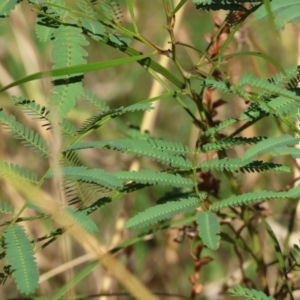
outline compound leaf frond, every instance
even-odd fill
[[[38,281],[39,277],[37,265],[35,260],[33,248],[33,244],[29,241],[26,235],[25,231],[23,227],[16,224],[8,227],[4,232],[6,255],[8,262],[12,267],[13,271],[13,277],[14,277],[19,291],[25,294],[29,294],[34,292],[38,287]]]
[[[89,169],[85,167],[81,166],[76,167],[70,166],[65,167],[61,168],[60,172],[61,172],[63,178],[67,180],[79,180],[96,184],[112,189],[117,188],[122,188],[123,186],[122,181],[113,174],[108,173],[101,169]],[[47,174],[47,178],[51,178],[55,177],[56,173],[55,175],[53,171],[51,171]]]
[[[190,213],[195,211],[195,210],[199,205],[199,199],[195,198],[189,198],[185,199],[181,199],[177,201],[172,201],[162,204],[151,207],[129,219],[126,223],[126,228],[138,228],[147,226],[152,225],[158,222],[172,217],[177,214],[186,212]],[[204,199],[207,196],[203,194]]]
[[[164,185],[178,187],[186,187],[190,188],[194,185],[191,179],[182,177],[178,174],[170,174],[162,172],[158,172],[150,170],[142,170],[140,171],[123,171],[115,172],[112,174],[124,182],[128,182],[133,181],[137,183],[149,185]]]

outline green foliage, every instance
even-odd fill
[[[199,233],[199,235],[203,242],[208,248],[212,250],[216,250],[219,248],[220,238],[220,225],[217,217],[214,213],[207,211],[202,211],[197,214],[197,222]]]
[[[11,10],[13,10],[19,1],[20,0],[2,0],[0,4],[0,25],[4,19],[5,18],[9,16],[11,12]]]
[[[135,156],[142,157],[146,157],[153,160],[169,165],[173,167],[177,167],[183,169],[191,169],[191,162],[181,157],[185,154],[191,152],[188,148],[181,144],[172,142],[155,139],[140,140],[130,139],[118,139],[120,140],[105,142],[106,141],[96,142],[87,142],[79,143],[72,145],[65,150],[70,151],[91,148],[101,148],[112,149],[128,153]]]
[[[272,199],[295,198],[299,197],[300,193],[300,185],[295,186],[297,187],[292,188],[288,191],[276,192],[269,191],[255,192],[245,193],[241,195],[229,197],[229,198],[213,203],[210,207],[211,212],[212,211],[216,211],[229,207],[235,207],[245,205],[250,205],[264,201],[268,201]]]
[[[123,187],[122,182],[117,176],[108,173],[103,170],[99,169],[86,169],[88,168],[82,166],[74,167],[68,166],[70,167],[63,167],[60,171],[64,179],[71,180],[77,179],[86,182],[94,183],[95,184],[106,187],[110,189],[118,188],[122,188]],[[53,178],[55,175],[54,171],[50,171],[47,176],[49,178]]]
[[[16,180],[25,180],[33,183],[37,183],[37,175],[25,169],[11,163],[10,164],[0,160],[0,175],[7,178],[7,177]]]
[[[18,288],[22,293],[27,294],[33,293],[38,287],[38,280],[39,276],[36,262],[34,257],[34,253],[33,246],[27,237],[23,227],[18,225],[14,225],[7,228],[4,233],[5,244],[7,260],[13,270],[13,276],[15,279]]]
[[[232,288],[228,289],[228,293],[235,297],[241,296],[248,297],[245,299],[254,300],[275,300],[275,298],[271,296],[268,296],[265,294],[263,292],[252,289],[245,288],[239,285],[233,289]]]
[[[300,18],[300,16],[298,12],[299,10],[299,4],[297,1],[293,0],[279,1],[281,0],[271,0],[270,3],[273,15],[275,16],[274,21],[278,29],[282,29],[285,25],[286,23],[295,22],[299,22]],[[267,16],[267,12],[263,6],[256,11],[255,15],[256,19],[261,19]]]
[[[13,135],[14,138],[22,140],[21,143],[32,148],[33,151],[37,152],[40,156],[45,157],[49,156],[49,154],[45,140],[37,133],[30,129],[24,126],[16,120],[15,116],[11,115],[7,115],[2,109],[0,112],[0,124],[4,125]]]
[[[128,220],[126,224],[126,228],[138,228],[151,225],[163,220],[170,218],[177,214],[182,213],[190,213],[194,211],[199,205],[199,199],[195,198],[188,198],[184,199],[181,199],[174,201],[167,202],[163,204],[157,205],[147,209],[143,212],[141,212],[136,215]],[[204,193],[200,196],[204,199],[206,195]]]
[[[162,172],[157,172],[149,170],[142,170],[137,172],[133,171],[134,172],[120,171],[112,174],[124,182],[132,181],[143,184],[148,185],[164,185],[178,187],[187,187],[191,188],[193,185],[192,179],[182,177],[178,174],[170,174]]]
[[[68,213],[75,219],[77,223],[88,231],[91,232],[98,232],[98,229],[96,225],[91,219],[87,217],[86,211],[82,210],[81,211],[77,211],[73,208],[72,207],[68,207],[67,210]]]
[[[214,251],[223,247],[222,240],[233,246],[241,261],[246,257],[253,259],[257,266],[257,274],[265,280],[266,265],[259,243],[255,219],[259,219],[271,238],[280,272],[284,274],[284,282],[278,281],[273,295],[283,300],[288,293],[292,297],[293,283],[288,277],[289,272],[298,271],[299,264],[296,257],[299,253],[299,246],[295,245],[289,257],[289,268],[285,267],[284,256],[274,233],[265,220],[259,203],[278,199],[296,201],[300,196],[300,185],[286,184],[279,175],[270,177],[274,191],[260,183],[254,188],[244,187],[239,175],[247,179],[247,173],[291,173],[294,167],[290,159],[300,158],[299,131],[293,122],[299,120],[300,102],[300,80],[299,67],[284,68],[277,60],[266,54],[254,52],[239,52],[223,55],[237,34],[253,12],[258,20],[267,17],[279,28],[290,22],[299,22],[299,4],[293,1],[192,0],[198,10],[228,10],[230,14],[221,22],[215,20],[216,28],[205,50],[179,42],[174,31],[177,12],[184,7],[186,0],[181,0],[176,6],[173,0],[162,0],[171,49],[161,49],[158,41],[143,33],[135,14],[140,11],[128,0],[124,4],[116,0],[80,0],[74,1],[52,0],[30,0],[30,9],[37,14],[35,29],[37,40],[51,47],[50,71],[30,75],[2,88],[1,92],[19,84],[25,96],[10,96],[11,104],[0,110],[0,123],[11,135],[40,156],[32,166],[33,172],[12,163],[0,160],[0,177],[26,197],[26,202],[18,212],[7,202],[5,188],[1,193],[0,212],[12,215],[12,220],[1,222],[1,226],[8,226],[3,234],[2,243],[6,250],[0,254],[0,260],[6,257],[11,267],[0,273],[0,282],[4,282],[12,274],[21,293],[34,293],[38,285],[38,273],[33,249],[40,242],[44,243],[36,248],[41,251],[62,235],[68,232],[67,228],[58,228],[30,241],[18,222],[29,222],[36,219],[55,220],[56,211],[50,214],[41,210],[38,205],[30,204],[40,190],[42,195],[59,195],[67,199],[66,207],[62,207],[68,226],[77,225],[94,234],[110,217],[101,215],[97,223],[91,220],[90,214],[101,212],[108,203],[115,213],[115,199],[125,200],[131,193],[141,189],[141,199],[152,199],[157,203],[134,216],[125,206],[128,228],[153,227],[146,233],[126,241],[111,252],[136,244],[144,235],[179,225],[191,224],[193,244],[197,251],[192,255],[195,260],[193,293],[198,289],[194,282],[204,262],[201,251],[204,246]],[[137,62],[166,91],[150,99],[139,99],[146,96],[148,80],[131,70],[119,77],[119,69],[114,72],[112,81],[119,90],[119,78],[134,82],[127,93],[124,82],[117,94],[117,101],[110,102],[105,85],[99,82],[100,97],[85,86],[89,77],[84,78],[85,73]],[[280,71],[268,79],[262,77],[255,68],[257,76],[244,72],[236,82],[227,72],[225,61],[242,55],[262,58]],[[164,107],[156,126],[165,125],[150,133],[141,131],[140,115],[153,109],[152,102],[173,97],[172,105]],[[38,97],[27,98],[35,92],[22,83],[51,76],[53,86],[46,106],[40,105]],[[275,299],[257,290],[238,287],[229,290],[230,295],[259,300]],[[185,146],[190,137],[183,136],[180,125],[177,132],[177,119],[168,117],[177,104],[178,122],[183,119],[188,129],[193,126],[197,132],[190,140],[196,141],[194,146]],[[197,63],[187,68],[177,51],[179,46],[191,48],[199,55]],[[19,1],[4,1],[0,5],[0,21],[8,16]],[[280,129],[260,133],[255,126],[261,120],[264,128],[274,121]],[[171,61],[167,68],[159,64],[158,54],[168,56]],[[22,212],[33,207],[35,216],[23,217]],[[131,20],[122,24],[123,11],[128,10]],[[34,189],[28,193],[20,188],[23,182]],[[217,110],[221,105],[229,105],[225,115]],[[135,172],[132,156],[138,158],[139,168]],[[32,129],[34,121],[40,127],[37,133]],[[73,281],[65,286],[66,290],[72,287]],[[171,127],[169,135],[162,129]],[[246,131],[250,126],[252,130],[251,137]],[[225,227],[233,232],[232,236],[225,231]],[[135,285],[130,291],[135,298]],[[167,220],[178,214],[179,219]],[[31,118],[19,118],[22,113]],[[285,155],[290,155],[289,160],[282,160]],[[109,219],[107,227],[113,230]],[[139,49],[147,49],[144,55]],[[87,58],[93,52],[98,55]],[[129,112],[138,116],[124,115]],[[88,64],[88,59],[97,61]],[[48,63],[45,54],[44,65]],[[136,5],[146,5],[137,1]],[[97,81],[93,77],[91,85]],[[285,181],[293,180],[286,176]]]
[[[11,215],[14,214],[14,210],[13,206],[6,202],[1,202],[0,200],[0,213]]]
[[[245,0],[243,1],[237,0],[193,0],[194,4],[195,2],[198,9],[211,10],[221,10],[221,9],[233,11],[244,11],[247,9],[241,4],[248,2],[256,4],[258,3],[262,3],[262,1],[252,0]]]

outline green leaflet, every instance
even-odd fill
[[[240,11],[244,11],[248,10],[241,3],[248,2],[252,3],[250,2],[256,3],[261,1],[253,0],[248,0],[250,1],[244,0],[240,1],[234,0],[228,0],[224,1],[216,0],[193,0],[193,1],[196,5],[197,10],[198,9],[207,10],[221,10]]]
[[[86,61],[83,57],[89,54],[81,47],[89,44],[81,32],[81,29],[73,26],[60,25],[53,33],[53,46],[52,55],[53,69],[73,66],[86,63]],[[78,73],[71,77],[69,75],[56,78],[55,83],[55,87],[49,100],[50,106],[54,106],[58,113],[58,118],[60,123],[66,115],[76,104],[76,99],[82,95],[82,84],[80,75],[83,73]],[[66,81],[60,83],[64,78]],[[73,82],[74,78],[76,82]]]
[[[45,157],[49,156],[50,155],[47,149],[47,146],[45,141],[39,134],[28,128],[23,126],[22,124],[16,121],[15,116],[11,115],[9,116],[2,110],[0,110],[0,124],[2,124],[12,133],[14,138],[22,140],[21,143],[32,148],[32,150],[40,154],[40,156]]]
[[[35,102],[35,100],[28,100],[21,97],[11,96],[13,97],[11,97],[15,104],[16,105],[18,106],[27,114],[34,117],[34,119],[39,120],[45,120],[49,121],[49,119],[47,117],[47,116],[49,112],[45,106],[41,106],[41,105]]]
[[[137,172],[135,171],[131,172],[127,171],[123,171],[115,172],[112,174],[124,182],[133,181],[137,183],[149,185],[164,185],[178,187],[184,187],[191,188],[193,187],[193,183],[191,179],[182,177],[178,174],[171,174],[149,170],[142,170]]]
[[[244,172],[242,173],[249,172],[274,172],[278,172],[291,173],[292,171],[293,170],[289,167],[284,166],[280,164],[277,164],[269,162],[258,161],[254,161],[240,168],[239,171]]]
[[[202,211],[197,214],[197,219],[196,221],[198,226],[199,234],[199,235],[203,242],[208,248],[212,250],[216,250],[219,248],[220,238],[220,225],[217,218],[216,214],[213,213],[208,211]]]
[[[291,155],[294,159],[300,158],[300,149],[296,147],[292,147],[284,146],[283,147],[279,147],[273,150],[270,154],[275,157],[277,156],[286,155]]]
[[[246,74],[239,79],[237,86],[239,87],[248,86],[252,86],[260,89],[265,93],[271,94],[275,94],[280,96],[284,96],[298,101],[300,100],[300,97],[296,95],[296,93],[289,90],[285,88],[275,84],[267,80],[262,78],[258,78],[250,74]]]
[[[24,228],[18,225],[14,225],[9,227],[5,230],[3,235],[5,240],[6,255],[8,263],[9,263],[14,271],[13,276],[15,280],[19,291],[27,295],[34,292],[38,287],[38,281],[39,277],[38,270],[34,255],[33,245],[28,239],[24,230]]]
[[[53,90],[52,91],[52,95],[49,100],[49,106],[50,106],[52,110],[56,110],[58,113],[58,118],[61,123],[63,119],[72,108],[74,107],[76,103],[76,99],[80,98],[82,94],[82,83],[80,82],[76,82],[78,83],[74,83],[66,85],[61,85],[55,86]]]
[[[51,60],[54,64],[52,69],[55,69],[77,65],[86,63],[86,61],[83,57],[89,54],[81,47],[90,45],[85,38],[81,33],[81,29],[73,26],[64,25],[60,25],[53,33],[53,43],[52,58]]]
[[[82,95],[83,99],[91,103],[103,113],[110,111],[110,109],[106,102],[98,97],[98,96],[94,94],[89,90],[85,88],[84,87]]]
[[[87,230],[87,231],[92,232],[98,232],[98,229],[96,225],[91,219],[87,217],[87,215],[85,211],[77,211],[72,207],[67,207],[66,209],[69,214],[74,218],[79,225]]]
[[[9,215],[13,215],[14,213],[14,209],[12,205],[6,202],[1,202],[0,200],[0,213]],[[1,173],[1,169],[0,171]]]
[[[202,152],[213,151],[218,151],[222,149],[227,149],[242,145],[251,144],[255,144],[262,140],[266,138],[267,137],[253,137],[249,138],[241,137],[236,137],[232,138],[227,138],[223,140],[219,141],[215,141],[210,143],[204,144],[201,148]]]
[[[77,0],[76,3],[77,6],[85,15],[90,16],[94,16],[95,14],[95,10],[93,8],[92,3],[88,0],[89,1],[85,0]]]
[[[290,198],[296,198],[300,196],[300,185],[297,186],[293,188],[292,188],[288,191],[279,192],[267,191],[255,192],[245,193],[241,195],[229,197],[229,198],[216,202],[211,205],[209,209],[211,211],[218,211],[224,208],[231,207],[235,207],[245,205],[250,205],[264,201],[273,200],[271,199]]]
[[[279,0],[273,0],[269,2],[271,3],[270,4],[273,15],[275,15],[275,19],[274,19],[276,26],[278,29],[282,29],[284,27],[286,23],[295,22],[299,22],[300,18],[299,9],[299,2],[296,0],[287,0],[283,1]],[[264,6],[261,6],[254,14],[256,19],[261,19],[266,17],[267,16],[267,12]]]
[[[6,16],[7,17],[8,17],[13,9],[14,9],[18,2],[18,0],[1,0],[0,5],[0,25]]]
[[[255,145],[253,146],[245,152],[242,158],[243,160],[247,160],[255,158],[256,156],[271,152],[275,150],[280,147],[287,146],[293,146],[299,143],[300,139],[300,138],[296,138],[291,136],[292,135],[285,134],[279,137],[271,137],[263,140],[259,142]]]
[[[255,300],[276,300],[274,297],[270,296],[268,296],[265,294],[263,292],[252,289],[245,288],[239,285],[234,288],[230,288],[227,292],[233,296],[242,296],[247,297],[246,300],[248,299]]]
[[[175,143],[156,139],[139,140],[131,139],[120,139],[113,141],[89,142],[78,143],[70,146],[65,150],[68,151],[77,150],[89,148],[102,148],[113,149],[131,154],[132,155],[144,157],[170,165],[173,167],[177,167],[185,169],[189,169],[192,167],[191,162],[182,157],[182,156],[191,151],[187,147],[179,143]]]
[[[108,173],[101,169],[86,169],[88,168],[82,166],[74,167],[67,167],[69,166],[61,168],[60,172],[61,172],[63,178],[67,180],[79,180],[96,184],[106,187],[110,189],[121,188],[123,187],[122,181],[118,177],[113,174]],[[52,170],[47,174],[47,178],[51,178],[55,177],[55,175]]]
[[[139,228],[147,226],[152,225],[158,222],[172,217],[177,214],[182,213],[189,212],[194,212],[196,208],[200,206],[199,199],[195,198],[189,198],[185,199],[181,199],[177,201],[172,201],[162,204],[151,207],[129,219],[126,223],[126,228]],[[204,193],[200,194],[204,199],[207,195]]]
[[[236,123],[239,120],[233,119],[228,119],[213,127],[205,131],[204,135],[205,137],[209,137],[212,136],[228,127]]]
[[[198,164],[197,168],[198,168],[203,171],[207,172],[208,171],[215,170],[223,172],[224,170],[232,172],[240,171],[239,170],[247,165],[252,161],[250,160],[244,160],[240,158],[230,159],[226,158],[220,159],[214,158],[207,161],[204,161],[199,164]]]
[[[125,107],[120,107],[116,109],[108,110],[105,107],[105,112],[91,117],[84,121],[84,122],[81,127],[78,131],[79,134],[83,134],[88,132],[89,131],[95,130],[109,120],[117,117],[128,112],[143,111],[145,111],[153,109],[152,104],[150,103],[138,103]]]
[[[91,36],[94,40],[98,41],[101,40],[103,36],[106,32],[105,28],[103,24],[97,21],[89,20],[81,18],[80,18],[83,28],[87,30],[90,37]]]
[[[37,175],[28,171],[29,170],[20,167],[11,163],[10,164],[0,160],[0,176],[6,177],[13,178],[17,180],[24,180],[28,181],[32,183],[37,183]]]

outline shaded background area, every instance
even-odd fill
[[[216,296],[224,286],[238,284],[241,277],[239,260],[231,245],[222,241],[220,250],[214,252],[204,249],[200,257],[208,256],[214,259],[198,272],[197,265],[199,258],[194,253],[194,241],[189,237],[194,229],[178,227],[160,232],[126,249],[117,256],[152,292],[162,292],[171,294],[190,295],[192,287],[191,281],[195,280],[194,288],[202,289],[202,283],[205,291],[195,299],[230,299],[225,296]],[[27,2],[22,2],[0,28],[0,85],[4,86],[27,75],[51,68],[50,57],[51,49],[38,41],[35,35],[35,13],[30,8]],[[149,129],[152,136],[186,144],[193,148],[198,134],[197,129],[188,115],[176,103],[173,98],[162,100],[157,108],[155,118],[145,123],[145,116],[141,113],[127,114],[110,122],[86,138],[86,140],[111,140],[137,133],[136,129],[143,123],[143,130]],[[126,106],[147,99],[152,92],[154,97],[161,93],[154,85],[152,77],[137,63],[85,74],[84,85],[113,107]],[[227,54],[242,51],[257,51],[267,53],[273,57],[284,67],[294,66],[297,60],[297,39],[300,29],[293,25],[287,25],[283,31],[275,33],[267,21],[256,21],[251,17],[237,33],[234,40],[227,49]],[[169,189],[162,187],[149,187],[122,198],[96,212],[92,217],[99,227],[98,240],[109,249],[130,237],[135,235],[139,232],[124,229],[124,222],[135,214],[156,203]],[[66,282],[66,269],[73,269],[73,275],[87,265],[88,259],[81,245],[70,240],[68,245],[59,240],[37,254],[41,277],[40,295],[50,295]],[[188,44],[202,51],[206,49],[210,36],[216,29],[215,25],[225,18],[226,12],[211,13],[197,11],[192,1],[188,1],[183,9],[182,15],[175,32],[177,41]],[[0,96],[0,107],[15,115],[17,120],[38,132],[51,144],[50,136],[39,120],[33,120],[21,112],[10,99],[12,95],[25,97],[46,106],[51,90],[51,81],[46,78],[40,81],[33,81],[8,90]],[[135,11],[140,33],[154,44],[163,49],[169,48],[167,31],[164,27],[166,23],[162,1],[135,1]],[[157,169],[159,165],[144,159],[137,160],[126,154],[105,150],[96,150],[80,151],[80,156],[89,168],[99,167],[107,171],[126,170],[138,167]],[[49,166],[47,162],[35,156],[33,152],[11,137],[10,133],[0,126],[0,134],[2,138],[0,145],[0,158],[5,161],[14,163],[36,172],[39,176],[43,175]],[[267,79],[278,71],[265,61],[255,57],[245,56],[222,62],[222,66],[235,83],[244,73],[250,73]],[[266,189],[277,190],[291,183],[294,175],[246,174],[237,174],[243,192]],[[75,287],[77,294],[90,294],[123,292],[122,287],[100,267]],[[86,48],[89,54],[88,62],[101,61],[124,57],[123,53],[102,43],[89,40],[90,45]],[[244,100],[214,93],[214,99],[223,98],[227,103],[219,108],[216,118],[220,120],[239,115],[245,107]],[[287,201],[269,203],[266,207],[273,211],[272,221],[278,235],[285,235],[283,229],[288,217]],[[282,128],[272,120],[265,120],[244,132],[242,136],[267,135],[271,136],[287,128]],[[79,100],[74,110],[68,114],[69,120],[79,128],[83,121],[96,113],[84,100]],[[190,70],[198,61],[200,57],[198,52],[183,46],[178,46],[178,59],[186,71]],[[0,182],[0,200],[12,202],[17,211],[26,200],[11,187]],[[54,228],[50,222],[33,221],[24,225],[33,237],[42,236]],[[71,250],[72,260],[82,256],[86,261],[72,267],[68,266],[62,254],[66,246]],[[15,284],[12,280],[0,287],[0,293],[5,297],[16,297]],[[256,265],[249,258],[244,257],[244,267],[247,277],[254,278]],[[131,28],[130,17],[124,0],[119,0],[123,13],[122,24]],[[140,42],[132,41],[131,46],[142,52],[152,51]],[[228,194],[225,179],[221,184],[220,197],[225,198]],[[196,106],[191,100],[182,97],[192,111],[196,111]],[[43,188],[49,192],[56,187],[48,181]],[[245,149],[237,148],[236,152],[229,153],[233,157],[241,155]],[[128,296],[111,296],[106,299],[132,299]],[[174,65],[170,60],[168,68],[178,74]],[[274,279],[270,271],[270,283]],[[165,299],[181,299],[173,296]],[[195,89],[200,82],[194,81]],[[71,6],[76,1],[69,1]],[[262,231],[261,238],[266,238]]]

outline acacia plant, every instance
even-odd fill
[[[117,279],[121,286],[111,294],[123,291],[138,299],[156,299],[168,295],[166,291],[160,297],[151,286],[121,264],[112,254],[125,252],[148,236],[154,238],[164,231],[179,228],[184,234],[181,242],[184,248],[190,249],[194,260],[194,273],[185,284],[186,299],[211,299],[204,292],[207,279],[203,273],[217,256],[226,255],[226,260],[237,262],[242,275],[235,286],[225,282],[220,285],[220,291],[226,298],[239,297],[247,299],[295,299],[296,282],[299,277],[299,246],[289,249],[289,241],[296,217],[296,206],[300,193],[300,185],[293,185],[292,171],[300,154],[298,121],[300,97],[298,88],[300,80],[298,66],[283,67],[279,60],[261,51],[228,51],[236,36],[248,22],[266,22],[275,37],[279,38],[278,32],[288,23],[299,21],[299,4],[294,1],[180,0],[161,0],[166,28],[169,35],[169,48],[161,48],[141,31],[141,23],[135,13],[142,1],[82,0],[71,1],[59,0],[2,0],[0,4],[1,26],[5,32],[11,15],[27,11],[35,14],[35,31],[37,47],[44,49],[50,46],[51,54],[45,70],[28,76],[14,75],[17,79],[0,89],[3,96],[14,87],[20,87],[21,95],[10,95],[9,101],[3,101],[0,117],[3,143],[21,149],[28,146],[31,151],[20,150],[21,161],[15,162],[11,156],[1,155],[0,166],[1,186],[5,187],[1,193],[0,209],[7,217],[1,221],[1,258],[2,262],[1,283],[5,286],[10,284],[12,276],[20,293],[59,299],[70,290],[87,300],[90,291],[76,289],[100,263]],[[71,279],[46,295],[39,286],[39,265],[34,258],[66,236],[71,236],[88,252],[93,253],[96,260],[77,270]],[[159,83],[164,91],[155,97],[137,99],[139,86],[133,84],[128,96],[135,101],[116,101],[112,104],[100,98],[85,81],[86,73],[127,65],[139,64],[141,72]],[[137,193],[141,195],[139,203],[151,195],[154,202],[147,201],[148,208],[138,212],[129,205],[126,214],[127,238],[109,251],[101,248],[98,237],[108,230],[103,223],[99,225],[96,220],[102,218],[101,212],[108,206],[114,209],[118,202],[124,202]],[[197,136],[192,146],[187,146],[187,140],[165,132],[163,124],[159,136],[150,131],[140,130],[142,114],[153,109],[157,101],[163,102],[171,100],[172,105],[185,119],[185,127],[193,128]],[[177,15],[189,5],[199,14],[198,27],[209,20],[211,11],[226,11],[223,20],[215,19],[215,27],[205,49],[181,42],[175,29]],[[264,60],[277,73],[267,78],[250,72],[242,74],[234,81],[228,72],[227,63],[241,57]],[[286,241],[281,245],[266,218],[271,214],[266,202],[273,204],[280,200],[289,204]],[[31,81],[40,80],[47,83],[50,77],[51,89],[45,88],[46,104],[26,87]],[[193,50],[199,61],[187,68],[178,52],[183,49]],[[89,153],[98,153],[98,157],[116,157],[114,165],[109,165],[100,160],[104,168],[88,162]],[[255,188],[245,186],[249,173],[258,173],[263,182],[273,181],[275,185],[263,184]],[[90,44],[98,50],[111,48],[107,57],[91,62],[88,58],[93,50]],[[36,236],[30,226],[32,222],[46,225],[42,235]],[[15,208],[11,188],[24,199],[22,206]],[[133,171],[127,163],[133,156],[138,158],[139,168]],[[271,267],[276,270],[272,285],[268,271]],[[254,268],[251,274],[246,272],[246,259]],[[167,67],[160,63],[160,57],[168,57],[169,63]],[[90,111],[83,121],[78,108],[83,111]],[[143,265],[138,253],[133,253],[134,260]],[[177,126],[173,119],[166,118],[171,128]],[[7,289],[7,295],[17,296],[17,292]],[[230,114],[219,113],[221,109],[227,107]],[[126,23],[121,20],[126,13],[130,21]],[[27,157],[32,157],[34,163],[27,164]],[[169,274],[170,281],[175,280],[176,274]],[[168,296],[179,292],[174,288]],[[118,80],[112,82],[118,90]],[[72,112],[80,116],[75,121]]]

